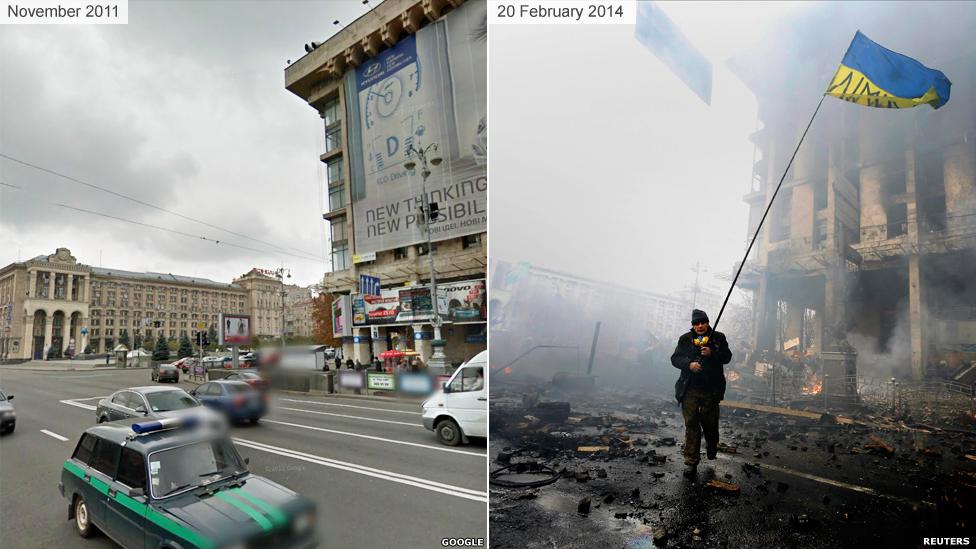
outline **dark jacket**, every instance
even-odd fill
[[[680,336],[674,352],[671,357],[672,365],[682,371],[675,385],[675,395],[678,402],[683,401],[692,376],[705,376],[705,388],[717,396],[720,400],[724,398],[726,383],[723,366],[731,361],[732,355],[726,338],[723,333],[710,330],[708,334],[709,340],[708,345],[712,350],[712,354],[708,357],[701,356],[699,348],[694,345],[693,340],[697,336],[692,329]],[[702,371],[694,374],[689,367],[690,363],[697,361],[702,364]]]

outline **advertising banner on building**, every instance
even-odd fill
[[[351,193],[355,217],[355,254],[360,255],[416,244],[425,241],[421,167],[408,171],[404,166],[409,148],[422,150],[435,143],[439,149],[428,152],[428,159],[443,158],[443,164],[433,167],[425,185],[431,201],[439,204],[439,216],[431,225],[431,239],[436,241],[487,231],[487,159],[486,2],[468,2],[436,22],[402,38],[396,45],[361,64],[346,76],[347,97],[356,98],[347,104],[351,141],[361,143],[362,151],[351,151]]]
[[[219,321],[219,339],[220,345],[248,345],[251,341],[251,333],[250,316],[226,314],[221,313]]]
[[[443,292],[446,300],[448,312],[444,320],[460,323],[471,322],[487,322],[487,304],[486,283],[485,278],[460,282],[439,284],[438,291]]]
[[[379,296],[359,294],[352,295],[353,325],[358,326],[381,325],[400,325],[433,320],[433,312],[429,286],[412,286],[407,287],[382,290]],[[439,308],[442,318],[446,318],[447,312],[445,296],[443,290],[437,289],[440,295]]]
[[[332,312],[333,334],[335,338],[351,336],[351,326],[349,322],[349,315],[352,308],[351,303],[350,296],[343,295],[334,300],[332,304]]]

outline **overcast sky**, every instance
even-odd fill
[[[728,283],[711,280],[712,274],[729,272],[745,251],[748,209],[742,198],[750,189],[753,147],[747,136],[756,129],[756,99],[724,63],[731,56],[761,39],[769,24],[798,6],[778,3],[689,3],[663,2],[658,4],[713,65],[712,106],[706,105],[654,55],[634,38],[634,25],[579,26],[497,25],[490,27],[490,124],[491,128],[490,253],[497,259],[524,261],[588,277],[661,292],[675,291],[693,283],[696,260],[709,271],[702,278],[723,293]]]
[[[303,43],[324,40],[338,30],[333,20],[348,24],[368,9],[360,0],[269,2],[226,1],[160,2],[130,1],[128,26],[5,26],[0,34],[0,153],[104,187],[285,249],[296,257],[269,250],[266,245],[119,198],[0,157],[0,215],[0,266],[68,247],[80,262],[128,270],[166,272],[228,281],[254,267],[290,267],[294,282],[306,285],[319,281],[328,268],[326,226],[321,217],[324,170],[317,156],[324,150],[321,119],[304,101],[284,89],[285,62],[304,55]],[[204,236],[259,251],[230,247],[67,209],[58,203]]]

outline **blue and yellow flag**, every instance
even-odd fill
[[[928,103],[936,110],[949,101],[951,83],[941,71],[930,69],[914,59],[884,48],[858,31],[825,93],[838,98],[864,106],[883,108],[909,108]]]

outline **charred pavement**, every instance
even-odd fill
[[[681,452],[684,425],[675,402],[643,392],[593,389],[572,396],[545,385],[496,385],[492,387],[490,449],[491,460],[490,529],[492,547],[627,547],[921,547],[923,536],[970,535],[976,508],[976,426],[966,423],[972,412],[963,410],[961,423],[951,428],[918,427],[864,408],[845,416],[723,402],[721,426],[722,446],[717,460],[702,460],[696,479],[684,479]]]

